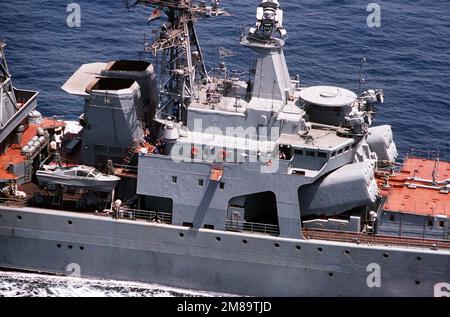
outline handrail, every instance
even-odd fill
[[[28,198],[14,198],[0,197],[0,204],[12,205],[22,207],[28,206],[29,204],[30,199]]]
[[[318,229],[303,229],[302,232],[305,239],[315,239],[329,241],[353,243],[359,244],[374,245],[399,246],[428,248],[435,250],[440,249],[450,249],[450,241],[436,240],[420,238],[404,237],[377,235],[369,235],[361,233],[351,232],[346,232]]]
[[[172,223],[172,214],[165,212],[160,212],[144,210],[124,208],[121,208],[113,214],[113,218],[124,219],[138,220],[136,219],[144,220],[161,223],[170,224]]]
[[[226,220],[225,223],[225,227],[226,231],[242,232],[243,231],[262,233],[264,233],[274,235],[279,235],[279,226],[270,224],[248,222],[242,221]]]

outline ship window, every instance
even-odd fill
[[[207,229],[214,230],[214,225],[206,224],[205,223],[204,228]]]
[[[433,227],[433,219],[429,219],[428,221],[428,225],[429,227]]]
[[[221,182],[220,184],[220,188],[223,189],[225,188],[225,183]]]
[[[294,154],[297,155],[301,156],[302,154],[303,156],[303,150],[297,149],[295,151],[294,149]]]
[[[87,177],[89,173],[89,171],[83,170],[77,170],[77,176],[83,177]]]
[[[315,156],[315,152],[313,151],[306,151],[306,156],[314,157]]]
[[[346,148],[345,146],[345,151],[349,151],[351,148],[351,146],[347,146]]]
[[[325,152],[318,152],[318,157],[325,158],[327,157],[327,153]]]
[[[442,220],[440,220],[439,223],[439,227],[444,227],[445,222]]]
[[[338,154],[342,154],[343,153],[343,149],[339,149],[338,152]]]
[[[394,215],[390,215],[390,216],[389,220],[393,222],[394,220],[395,222],[395,216]]]
[[[177,177],[176,176],[172,176],[172,181],[173,183],[177,183]]]
[[[336,152],[332,152],[331,155],[331,157],[335,157],[336,156]]]
[[[66,176],[76,176],[76,172],[74,171],[68,171],[64,173]]]
[[[187,222],[183,222],[183,224],[181,224],[185,227],[188,227],[193,228],[193,223]]]
[[[204,183],[204,180],[203,179],[199,179],[198,182],[198,186],[199,186],[203,187]]]

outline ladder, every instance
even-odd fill
[[[137,150],[137,148],[136,144],[129,148],[123,160],[124,165],[129,165],[129,164],[135,155]]]
[[[24,182],[27,183],[31,181],[32,171],[32,160],[26,160],[24,163]]]

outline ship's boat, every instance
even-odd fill
[[[35,173],[40,185],[47,184],[54,184],[77,187],[87,188],[105,191],[112,191],[120,180],[120,178],[116,176],[103,174],[93,167],[82,165],[71,167],[63,167],[46,165]]]

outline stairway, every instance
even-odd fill
[[[123,164],[125,165],[129,165],[131,161],[135,155],[137,151],[137,146],[135,143],[133,146],[129,148],[123,160]]]

